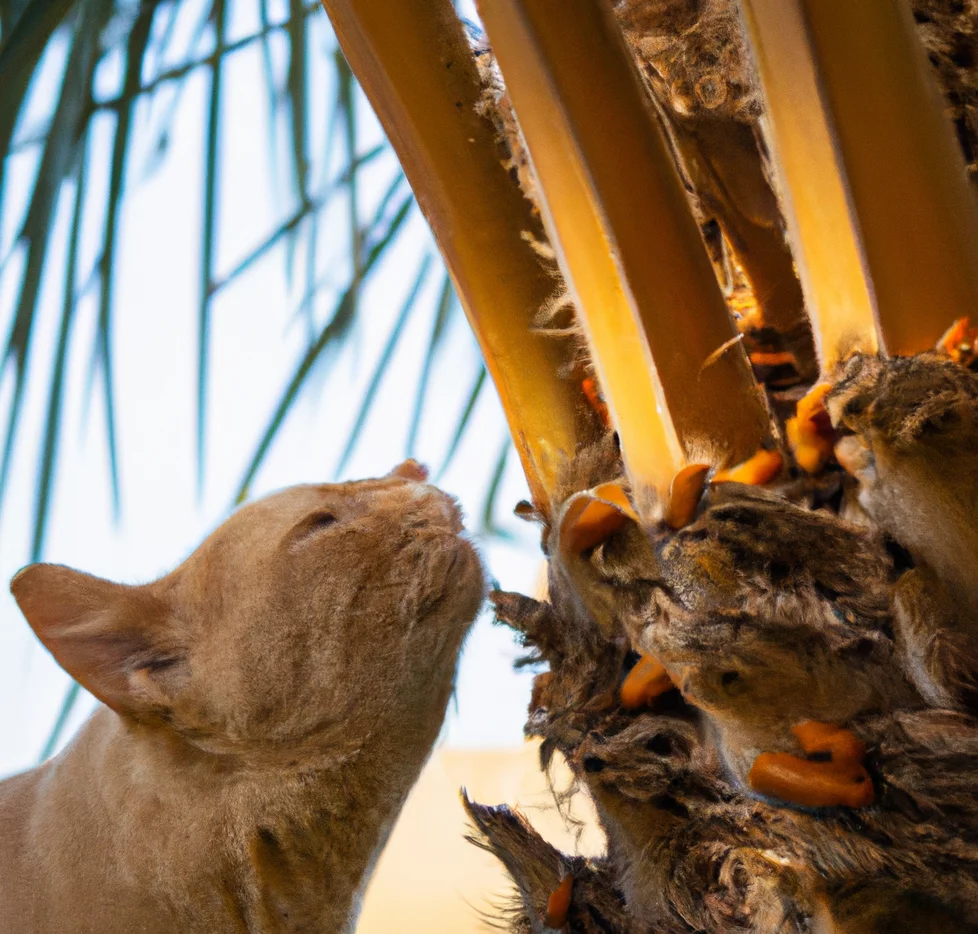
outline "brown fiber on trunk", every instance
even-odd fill
[[[465,802],[476,843],[500,857],[517,889],[501,920],[512,930],[634,934],[946,931],[978,929],[978,455],[977,333],[966,318],[978,312],[978,216],[973,189],[978,131],[978,0],[873,0],[852,4],[805,0],[607,0],[592,5],[539,0],[481,0],[488,36],[471,36],[471,52],[447,3],[387,5],[328,0],[342,43],[386,125],[459,285],[507,410],[537,505],[519,513],[540,523],[549,576],[547,600],[494,592],[496,617],[515,631],[536,671],[525,732],[541,739],[541,769],[559,754],[595,805],[608,848],[599,860],[560,853],[510,808]],[[526,281],[503,281],[485,231]],[[438,107],[456,99],[465,115],[461,135]],[[446,77],[444,48],[465,68]]]

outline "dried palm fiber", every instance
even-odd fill
[[[749,55],[745,54],[745,37],[737,3],[725,0],[618,0],[614,4],[617,17],[641,61],[647,65],[649,78],[654,83],[657,96],[677,114],[684,115],[706,111],[751,124],[761,114],[762,102]]]
[[[463,802],[473,825],[470,841],[494,854],[502,861],[516,886],[516,895],[511,906],[503,910],[503,917],[511,930],[526,934],[546,931],[544,920],[552,895],[567,875],[572,877],[571,896],[564,921],[569,928],[582,934],[636,934],[643,929],[626,913],[623,898],[616,888],[610,866],[605,861],[566,856],[545,841],[520,814],[505,806],[489,807],[474,803],[463,795]]]
[[[512,594],[494,594],[497,611],[551,667],[536,679],[526,733],[543,737],[542,757],[546,760],[558,749],[595,800],[607,838],[612,881],[623,892],[629,918],[640,922],[635,929],[671,931],[804,930],[829,905],[834,913],[856,912],[851,899],[884,874],[895,879],[886,895],[906,914],[914,900],[934,911],[933,897],[944,900],[943,919],[956,918],[960,909],[975,917],[973,810],[963,796],[974,760],[943,776],[932,765],[956,728],[974,743],[974,723],[961,724],[961,715],[940,713],[934,723],[907,715],[867,728],[878,730],[881,768],[893,799],[857,819],[845,814],[818,817],[756,801],[740,791],[724,776],[701,715],[673,693],[652,710],[625,711],[616,696],[632,660],[624,637],[605,638],[593,621],[586,634],[571,602],[572,621],[558,617],[555,607]],[[969,827],[951,827],[935,815],[938,807],[965,803]],[[519,864],[521,856],[496,839],[493,848],[508,866]],[[944,875],[945,864],[956,864],[954,883]],[[964,742],[957,748],[970,759],[976,750]],[[917,849],[900,846],[901,836],[910,838]],[[954,886],[954,908],[947,901],[948,889]],[[878,912],[878,898],[863,907]],[[930,814],[916,810],[925,801]],[[964,828],[967,845],[956,836]]]
[[[880,528],[871,498],[859,528],[836,515],[840,499],[815,506],[782,481],[767,491],[726,483],[706,495],[693,522],[681,530],[653,529],[650,537],[630,520],[574,560],[581,564],[569,574],[557,523],[543,529],[550,560],[550,604],[510,594],[495,594],[498,617],[515,628],[536,659],[550,668],[536,678],[526,732],[543,738],[543,765],[559,749],[596,803],[608,840],[607,867],[638,930],[808,930],[825,911],[843,931],[965,929],[978,924],[978,806],[972,780],[978,760],[978,729],[967,694],[936,696],[921,688],[919,648],[939,643],[962,618],[959,599],[957,616],[909,619],[899,593],[922,567],[953,592],[955,569],[914,562],[914,527]],[[911,359],[855,359],[829,398],[837,428],[873,451],[870,466],[893,461],[892,450],[948,452],[974,464],[977,376],[941,356],[928,353]],[[731,759],[758,735],[790,751],[792,723],[814,717],[837,718],[866,749],[865,763],[875,797],[868,808],[820,808],[813,813],[757,796]],[[635,659],[632,646],[660,652],[690,704],[673,691],[647,709],[624,709],[620,689]],[[566,476],[557,497],[619,479],[622,471],[611,438],[579,456],[580,477]],[[952,472],[943,482],[952,495],[972,496],[974,487]],[[976,664],[965,642],[950,680]],[[907,638],[907,624],[928,626],[927,640]],[[601,625],[586,610],[581,594],[604,615]],[[930,661],[930,679],[941,681],[940,657]],[[856,485],[832,466],[839,484]]]
[[[841,437],[836,446],[840,459],[857,479],[860,501],[871,520],[906,551],[905,569],[894,594],[894,620],[903,655],[914,660],[908,670],[918,690],[933,705],[974,707],[978,702],[978,588],[974,572],[978,562],[978,535],[974,522],[978,501],[978,375],[937,353],[881,361],[874,357],[853,358],[833,391],[827,397],[828,410]]]
[[[530,201],[536,218],[540,216],[540,204],[536,181],[524,140],[501,75],[487,39],[478,29],[470,26],[469,32],[482,86],[482,95],[477,110],[495,126],[500,160],[514,182]],[[581,329],[575,324],[571,295],[559,271],[555,254],[544,231],[539,226],[524,232],[525,239],[537,253],[541,263],[554,279],[554,290],[550,300],[539,309],[537,324],[557,332],[565,331],[577,338],[576,344],[579,359],[587,366],[586,347]]]
[[[933,66],[947,105],[947,112],[954,124],[973,182],[978,184],[978,2],[974,0],[913,0],[913,11],[919,34]]]

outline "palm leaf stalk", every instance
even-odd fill
[[[740,31],[734,9],[722,4],[705,11],[698,22],[690,18],[693,8],[667,4],[656,5],[636,0],[616,0],[614,8],[648,89],[657,115],[667,134],[725,290],[738,317],[738,326],[761,354],[791,353],[796,374],[804,379],[815,373],[814,350],[791,252],[782,236],[780,210],[763,165],[763,143],[759,140],[755,124],[757,100],[738,55]]]
[[[760,156],[755,129],[745,122],[712,113],[685,117],[667,112],[660,104],[657,108],[676,148],[677,160],[698,200],[700,213],[716,221],[722,234],[728,265],[738,264],[751,290],[747,307],[734,309],[741,319],[740,329],[764,349],[774,334],[780,337],[784,350],[792,354],[796,371],[801,379],[810,379],[818,368],[800,283],[794,270],[792,253],[782,234],[778,200],[769,183]],[[737,286],[736,270],[727,270],[723,284],[732,294]]]
[[[962,154],[955,142],[915,32],[908,3],[835,4],[746,0],[745,9],[767,104],[767,126],[782,191],[791,238],[817,334],[823,371],[828,373],[848,352],[884,346],[891,353],[914,353],[933,346],[954,319],[973,314],[978,302],[978,206],[969,185]]]
[[[589,412],[579,389],[561,375],[571,356],[565,342],[534,330],[534,318],[553,290],[553,281],[521,234],[538,228],[530,207],[498,161],[492,126],[475,112],[482,93],[473,50],[449,0],[412,0],[394,5],[379,5],[368,0],[323,0],[339,42],[396,151],[434,233],[497,388],[537,507],[547,513],[558,471],[586,435]]]
[[[719,468],[748,459],[769,437],[768,413],[716,281],[668,147],[658,129],[613,17],[602,5],[577,5],[560,13],[554,4],[492,1],[480,8],[542,191],[548,228],[588,333],[590,351],[618,433],[640,513],[666,498],[674,477],[691,462]],[[738,399],[724,420],[715,418],[718,398]]]

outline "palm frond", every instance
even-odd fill
[[[356,314],[358,292],[398,234],[415,202],[411,194],[405,196],[384,230],[375,241],[366,243],[364,249],[365,257],[352,276],[341,296],[330,319],[315,341],[303,355],[270,420],[240,483],[235,500],[241,503],[248,495],[253,481],[285,419],[314,367],[322,362],[328,351],[336,350],[338,344],[351,330]],[[400,186],[402,178],[398,176],[382,200],[378,214],[384,214],[389,199]]]
[[[359,439],[380,385],[390,368],[390,362],[402,336],[409,318],[417,306],[417,300],[431,268],[432,258],[430,254],[422,260],[419,271],[390,333],[365,391],[350,434],[334,471],[334,475],[340,475],[346,467]]]
[[[222,59],[227,17],[226,0],[216,0],[211,12],[215,29],[215,52],[211,65],[211,88],[208,108],[206,137],[201,276],[198,321],[197,447],[198,491],[203,483],[207,368],[210,301],[216,243],[218,154],[222,80]]]
[[[108,197],[100,272],[101,283],[95,355],[92,363],[102,372],[111,483],[114,511],[118,514],[120,506],[120,494],[114,408],[111,336],[113,305],[113,272],[116,255],[116,245],[124,183],[130,148],[130,138],[133,114],[141,81],[142,68],[148,48],[154,12],[153,5],[145,5],[140,10],[126,43],[126,58],[122,97],[129,105],[119,107],[111,160]]]
[[[3,358],[0,362],[0,372],[8,366],[13,368],[14,387],[0,468],[0,507],[10,468],[23,403],[29,357],[34,330],[35,311],[58,196],[63,181],[76,163],[80,136],[89,111],[91,81],[98,61],[99,37],[112,12],[112,4],[107,0],[95,0],[76,9],[73,33],[62,85],[52,120],[51,129],[42,145],[42,154],[31,199],[18,239],[18,245],[27,252],[25,269]],[[18,116],[8,114],[5,119],[13,126]],[[13,86],[18,87],[21,81],[12,75]],[[20,106],[21,101],[9,101],[9,107]],[[8,107],[5,95],[4,110]]]
[[[470,421],[477,402],[485,383],[487,371],[485,366],[480,366],[461,412],[442,464],[436,476],[436,482],[442,478],[450,466],[458,450]]]
[[[482,518],[482,533],[490,535],[494,535],[505,538],[510,534],[495,523],[495,514],[496,504],[502,484],[509,455],[513,447],[508,435],[501,444],[484,503]]]
[[[450,278],[446,272],[444,279],[418,385],[406,447],[407,457],[413,457],[417,444],[425,398],[436,356],[445,336],[452,311],[457,307],[454,290]]]
[[[67,16],[72,0],[57,0],[48,4],[42,0],[6,0],[0,7],[0,85],[3,89],[3,103],[0,107],[0,157],[0,200],[3,194],[6,160],[19,114],[33,74],[38,65],[51,37]]]
[[[213,303],[231,286],[264,262],[280,257],[309,335],[244,467],[237,498],[245,496],[311,375],[323,372],[357,329],[366,284],[386,269],[400,268],[386,262],[414,214],[415,202],[387,144],[364,119],[364,96],[330,34],[318,0],[85,0],[0,0],[0,229],[13,230],[0,245],[0,274],[14,300],[0,310],[7,327],[0,365],[6,388],[0,471],[1,511],[15,454],[20,462],[27,395],[46,394],[35,464],[35,497],[29,546],[33,561],[44,558],[63,440],[73,429],[66,414],[67,368],[84,329],[76,326],[78,302],[96,289],[94,341],[81,350],[89,355],[88,388],[102,409],[113,507],[118,519],[125,498],[116,425],[118,390],[112,376],[125,349],[114,342],[125,309],[117,306],[126,206],[133,190],[165,163],[182,108],[200,105],[186,90],[192,77],[205,75],[201,145],[200,238],[196,326],[196,444],[198,491],[206,478]],[[269,161],[273,187],[285,208],[249,251],[227,263],[221,257],[221,177],[232,151],[222,119],[229,94],[227,60],[249,48],[259,53],[270,114]],[[355,407],[352,426],[336,465],[345,469],[375,408],[392,358],[429,294],[437,304],[417,384],[406,389],[415,398],[407,434],[407,452],[415,453],[435,367],[459,305],[438,259],[425,257],[404,287],[405,300]],[[56,269],[60,280],[60,308],[44,378],[28,375],[44,341],[39,338],[42,286]],[[485,384],[484,370],[458,376],[468,399],[447,447],[446,467],[472,424],[472,412]],[[15,199],[4,198],[13,158],[35,166],[23,218],[11,227]],[[325,51],[329,67],[328,105],[316,126],[314,71]],[[107,165],[96,164],[90,133],[95,122],[110,129]],[[74,689],[66,698],[44,755],[56,746],[78,696]],[[340,264],[336,262],[337,241],[322,232],[339,217],[346,232]],[[242,6],[256,14],[253,32],[231,31]],[[95,257],[85,251],[90,217],[97,218]],[[60,217],[68,237],[54,235]]]
[[[47,527],[61,417],[69,334],[73,322],[77,299],[75,289],[79,251],[79,245],[87,166],[87,148],[83,147],[76,172],[74,208],[68,248],[68,262],[65,277],[61,319],[57,348],[50,379],[51,384],[37,487],[37,503],[35,511],[31,561],[39,561],[43,552]]]

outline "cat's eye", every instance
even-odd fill
[[[306,517],[295,526],[290,536],[294,540],[306,538],[333,526],[339,521],[334,513],[327,511],[320,511]]]
[[[307,521],[307,531],[315,531],[332,526],[337,522],[337,518],[333,513],[327,512],[322,512],[312,515]]]

